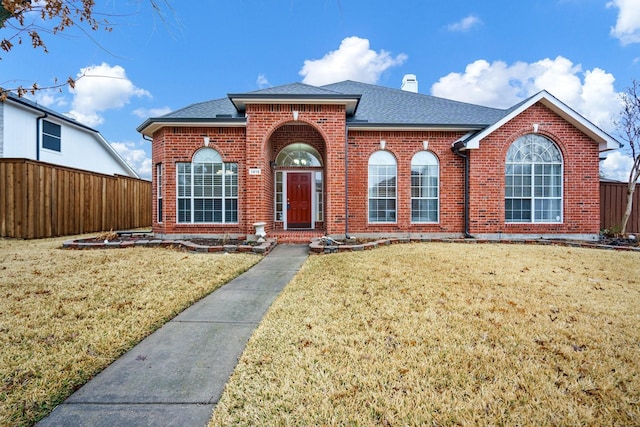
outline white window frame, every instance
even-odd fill
[[[395,157],[391,152],[384,150],[378,150],[370,155],[368,163],[368,172],[367,176],[368,180],[367,215],[368,224],[396,224],[398,220],[398,203],[397,199],[398,187],[397,179],[398,173],[397,161]],[[383,201],[381,200],[393,201],[393,209],[384,209],[386,219],[391,211],[393,219],[382,221],[372,217],[371,205],[373,201]],[[374,195],[374,189],[379,183],[390,180],[394,178],[393,197],[382,197],[378,195]],[[378,168],[383,168],[393,170],[393,173],[380,174],[381,169]],[[387,192],[391,186],[384,186]],[[381,178],[387,178],[382,181]],[[375,210],[380,212],[379,208]],[[371,168],[377,168],[374,170]]]
[[[156,165],[156,193],[157,199],[156,214],[156,218],[158,223],[162,223],[164,214],[163,197],[163,182],[162,184],[163,166],[161,162]]]
[[[432,151],[420,151],[413,156],[411,163],[411,203],[410,207],[411,213],[411,222],[415,224],[423,224],[438,223],[440,218],[440,171],[438,158]],[[436,216],[435,220],[414,220],[414,207],[413,209],[414,200],[435,200],[436,204]],[[414,168],[426,168],[429,172],[435,167],[435,174],[418,174],[419,178],[425,177],[428,179],[435,177],[436,181],[435,192],[436,196],[423,195],[434,187],[422,185],[423,180],[420,178],[420,185],[414,187]],[[414,190],[419,192],[420,196],[414,196]]]
[[[324,221],[324,189],[325,181],[324,172],[317,169],[323,166],[322,157],[318,151],[312,146],[303,142],[297,142],[288,145],[281,150],[276,157],[275,163],[277,168],[274,175],[274,220],[278,222],[283,222],[283,226],[286,231],[287,227],[287,172],[296,173],[303,172],[307,172],[311,173],[312,180],[312,193],[311,205],[312,209],[311,228],[315,230],[315,222]],[[318,176],[320,179],[320,189],[317,184]],[[281,192],[278,191],[278,184],[281,184]]]
[[[505,223],[512,224],[563,224],[564,198],[564,163],[561,151],[554,141],[541,135],[533,134],[527,134],[514,141],[510,147],[505,158]],[[530,220],[508,219],[507,200],[518,201],[529,201],[530,205],[529,210]],[[555,221],[540,218],[536,216],[538,204],[551,200],[559,201],[559,211]],[[541,166],[544,170],[544,166],[559,166],[559,175],[550,175],[559,181],[558,185],[536,185],[536,178],[544,179],[545,175],[536,172]],[[546,150],[525,153],[525,157],[521,159],[509,159],[517,154],[516,145],[521,143],[536,144],[546,144]],[[527,167],[531,168],[528,172],[518,174],[514,173],[508,174],[509,167]],[[536,195],[548,188],[558,188],[559,196]],[[557,160],[545,160],[543,156],[548,155],[550,149],[554,149],[553,157],[557,157]],[[528,194],[513,194],[519,188],[523,193],[528,190]],[[523,182],[527,178],[529,183]]]
[[[62,125],[48,120],[42,120],[41,139],[41,145],[42,149],[50,151],[56,153],[61,153],[62,149]],[[55,139],[58,143],[58,149],[47,147],[45,147],[45,139]],[[55,126],[59,131],[59,136],[45,131],[46,126]]]
[[[239,218],[239,172],[237,163],[224,163],[219,153],[211,148],[202,148],[195,153],[191,162],[176,162],[176,224],[238,224]],[[221,200],[221,221],[196,221],[196,200],[217,200]],[[196,195],[195,191],[197,187],[194,172],[194,165],[212,166],[211,183],[211,195]],[[179,209],[182,200],[189,200],[189,207],[188,212],[189,220],[180,220],[181,214],[184,210]],[[227,220],[227,203],[231,203],[235,200],[235,220]],[[180,183],[181,170],[183,165],[188,168],[188,172],[182,174],[189,179],[189,183],[185,185]],[[220,183],[216,185],[214,179],[215,175],[220,175]],[[235,183],[228,184],[227,179],[232,179],[235,175]],[[184,190],[188,195],[180,197],[180,190]],[[220,190],[219,194],[215,195],[216,189]],[[232,194],[226,194],[230,188]],[[203,192],[207,189],[203,184]],[[203,175],[204,180],[208,175]]]

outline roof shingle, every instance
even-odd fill
[[[347,97],[359,96],[360,100],[354,116],[348,118],[348,122],[372,125],[456,126],[481,127],[494,123],[506,114],[507,110],[492,108],[445,99],[437,97],[353,81],[344,81],[318,87],[300,83],[277,86],[250,92],[230,95],[227,97],[193,104],[165,115],[156,119],[185,120],[185,121],[221,117],[243,118],[245,113],[238,110],[231,99],[245,96],[250,99],[258,99],[263,96],[267,98],[271,96],[280,97],[292,96],[297,98],[332,97],[343,95]],[[157,120],[151,118],[141,128]]]

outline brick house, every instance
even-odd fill
[[[349,81],[317,87],[298,83],[251,92],[230,94],[225,98],[194,104],[157,118],[149,118],[137,130],[152,139],[154,212],[153,233],[165,237],[254,235],[254,223],[264,223],[267,234],[285,241],[303,241],[315,236],[404,237],[475,237],[489,239],[554,237],[591,240],[599,234],[599,152],[620,147],[616,140],[544,90],[507,110],[462,103],[408,91]]]

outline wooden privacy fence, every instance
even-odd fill
[[[79,234],[102,231],[128,229],[151,226],[152,202],[151,182],[118,175],[113,176],[95,173],[24,159],[0,159],[0,237],[31,238],[38,238]]]
[[[627,192],[627,183],[600,181],[600,213],[601,229],[618,230],[624,213],[626,208]],[[640,233],[640,185],[638,185],[634,193],[634,197],[632,214],[627,225],[627,233]]]

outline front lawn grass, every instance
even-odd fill
[[[248,254],[221,255],[188,253],[159,248],[142,248],[76,251],[59,249],[64,238],[27,241],[0,239],[0,412],[0,425],[31,425],[47,414],[80,386],[146,336],[187,307],[246,270],[259,260],[259,256]]]
[[[640,253],[532,245],[429,243],[391,246],[370,251],[310,257],[294,280],[286,287],[252,337],[215,410],[209,426],[246,425],[363,425],[640,425]]]

